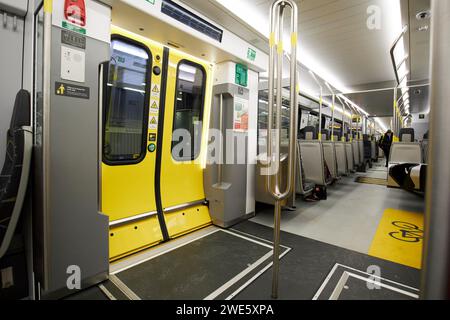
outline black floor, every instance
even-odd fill
[[[340,264],[366,272],[370,266],[380,267],[381,277],[415,288],[419,288],[420,278],[420,271],[415,269],[365,255],[288,233],[281,232],[281,244],[293,249],[280,263],[280,291],[279,298],[287,300],[311,300],[315,295],[335,265]],[[235,298],[239,300],[270,300],[272,276],[271,272],[267,272]],[[256,235],[265,239],[272,239],[273,229],[251,222],[245,222],[235,227],[235,229],[250,234]],[[372,299],[393,299],[392,294],[387,291],[385,295],[380,294],[383,290],[366,293]],[[356,290],[342,295],[341,298],[358,300],[366,298]],[[336,285],[330,284],[327,289],[332,291]],[[325,291],[321,298],[327,297]],[[396,300],[399,295],[395,295]]]
[[[142,299],[157,300],[194,300],[203,299],[269,252],[270,248],[220,231],[115,275]],[[413,288],[419,288],[420,271],[418,270],[288,233],[281,232],[281,244],[292,249],[280,262],[279,300],[312,300],[336,264],[343,265],[338,267],[328,280],[317,299],[329,299],[345,271],[368,278],[367,270],[379,270],[381,278],[390,280],[383,283],[411,293],[418,294]],[[237,300],[271,300],[272,267],[261,273],[270,262],[270,258],[259,267],[241,279],[216,298],[220,300],[229,297],[239,289],[242,290],[233,298]],[[367,283],[350,276],[338,298],[342,300],[389,300],[412,299],[412,297],[384,287],[369,290]],[[251,222],[244,222],[234,227],[233,232],[248,234],[256,240],[269,244],[273,236],[273,229]],[[69,298],[83,300],[103,300],[107,297],[96,287]],[[127,298],[113,283],[107,282],[102,285],[119,300]],[[244,288],[242,287],[260,274],[259,278]]]
[[[256,261],[271,251],[272,249],[220,231],[193,242],[175,250],[115,275],[137,295],[144,300],[197,300],[205,298]]]

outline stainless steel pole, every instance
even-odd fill
[[[275,200],[274,225],[273,275],[272,292],[272,296],[274,299],[278,298],[279,272],[281,211],[282,203],[292,192],[292,187],[295,182],[294,176],[296,161],[297,121],[296,117],[298,104],[297,71],[298,8],[296,3],[291,0],[279,0],[272,3],[270,14],[270,26],[271,32],[270,36],[269,73],[269,102],[267,162],[270,169],[275,165],[276,172],[269,171],[266,182],[268,191]],[[290,75],[290,119],[289,142],[289,155],[287,181],[285,190],[281,191],[280,153],[281,137],[280,137],[282,110],[282,88],[283,66],[283,34],[284,28],[283,19],[286,7],[291,7],[291,42]],[[277,135],[276,139],[275,158],[273,152],[273,126],[274,98],[276,98],[276,116],[275,131]],[[275,81],[275,69],[277,76],[277,81]]]
[[[322,116],[323,98],[323,88],[319,81],[314,73],[310,70],[309,72],[311,75],[313,79],[319,87],[320,89],[319,111],[319,125],[318,140],[321,141],[322,139]]]
[[[450,199],[447,192],[450,188],[450,150],[447,139],[450,135],[450,127],[447,122],[450,117],[450,109],[448,105],[450,98],[450,81],[448,74],[450,67],[450,1],[432,0],[431,5],[432,16],[431,39],[432,46],[431,53],[431,86],[430,101],[431,105],[430,122],[430,154],[428,175],[424,242],[422,282],[421,296],[425,299],[436,299],[445,300],[450,299]]]
[[[331,137],[331,141],[334,141],[334,136],[335,118],[335,110],[336,96],[330,85],[327,82],[325,83],[328,89],[332,94],[332,122]]]
[[[398,87],[395,87],[394,91],[394,95],[393,112],[393,126],[392,130],[395,137],[397,130],[397,101]]]
[[[219,128],[221,136],[220,150],[219,151],[220,153],[219,158],[219,162],[217,165],[217,171],[218,169],[217,176],[217,184],[221,184],[223,180],[223,164],[224,158],[223,160],[224,149],[223,151],[224,138],[222,137],[225,137],[223,129],[223,94],[219,94]]]

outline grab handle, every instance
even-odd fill
[[[273,279],[272,290],[272,296],[275,300],[278,296],[279,259],[280,255],[280,234],[281,204],[291,193],[293,189],[296,158],[297,121],[296,117],[298,104],[297,72],[298,10],[297,4],[291,0],[277,0],[272,4],[270,12],[270,30],[269,85],[269,100],[267,160],[269,168],[273,168],[275,164],[276,172],[269,172],[267,178],[267,189],[269,193],[275,200],[274,229]],[[290,68],[290,119],[289,154],[287,180],[286,188],[281,191],[281,168],[280,162],[281,133],[280,135],[282,121],[283,61],[284,54],[283,45],[283,32],[285,11],[286,7],[291,7],[291,45]],[[275,155],[273,152],[273,133],[276,133],[275,146]],[[276,117],[274,127],[274,108]]]

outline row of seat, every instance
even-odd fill
[[[297,179],[297,194],[307,196],[311,194],[316,186],[324,187],[325,188],[343,176],[346,176],[357,171],[366,171],[367,165],[371,166],[372,162],[378,160],[378,154],[375,140],[366,135],[361,139],[356,139],[344,142],[340,139],[340,135],[336,135],[332,142],[328,130],[322,131],[322,141],[317,140],[317,133],[315,127],[307,127],[302,130],[302,136],[298,143],[297,172],[299,173]]]

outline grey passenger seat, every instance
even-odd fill
[[[353,143],[349,141],[348,135],[345,135],[346,139],[345,146],[347,162],[347,165],[348,173],[354,173],[355,171],[355,166],[353,148]]]
[[[305,179],[313,183],[318,186],[326,186],[332,183],[332,180],[328,179],[327,180],[323,148],[321,141],[315,140],[317,137],[317,133],[315,127],[307,127],[304,129],[305,133],[305,140],[300,140],[300,153],[302,157],[302,161],[305,173]]]
[[[337,172],[338,176],[344,176],[348,175],[348,167],[347,158],[346,147],[346,143],[342,141],[342,134],[339,132],[334,138],[334,143],[336,156]]]
[[[24,90],[20,90],[16,97],[13,113],[9,129],[7,133],[7,150],[4,165],[1,172],[0,179],[0,259],[7,253],[15,234],[20,218],[24,202],[28,184],[30,170],[32,147],[32,132],[30,127],[30,94]]]
[[[305,171],[303,165],[302,157],[300,151],[300,145],[298,141],[297,146],[297,170],[296,193],[305,197],[306,197],[312,194],[316,185],[312,182],[307,180],[305,175]]]
[[[400,130],[400,142],[392,143],[391,150],[389,160],[389,169],[397,165],[405,163],[415,164],[419,165],[423,162],[422,147],[420,143],[414,142],[415,140],[414,129],[410,128],[404,128]],[[388,173],[388,186],[395,187],[399,186]]]
[[[322,135],[322,143],[324,155],[324,159],[327,166],[333,179],[337,179],[340,177],[338,172],[338,168],[337,164],[336,155],[335,143],[329,139],[331,136],[329,130],[323,130]]]

